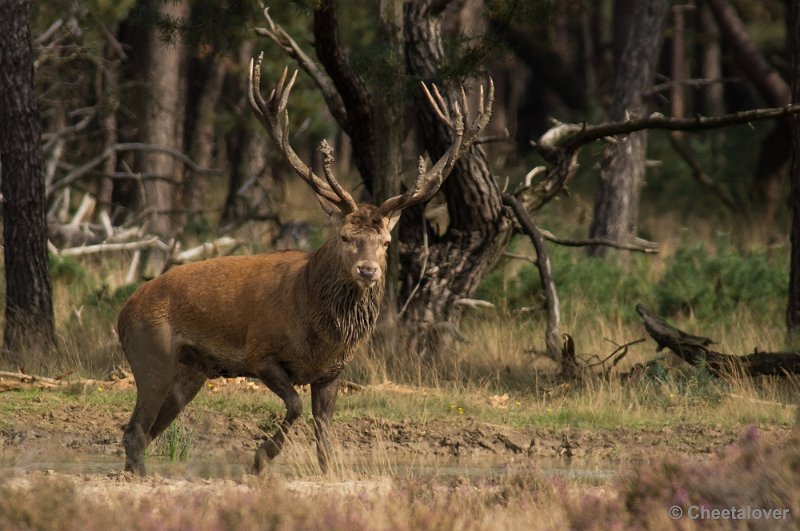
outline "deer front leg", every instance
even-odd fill
[[[313,383],[311,386],[312,402],[312,411],[314,419],[316,441],[319,465],[323,473],[328,472],[328,464],[329,460],[332,455],[331,451],[332,449],[330,438],[331,434],[331,419],[336,400],[338,389],[338,375],[332,378],[324,381]]]
[[[287,409],[286,415],[275,434],[265,440],[256,452],[254,465],[256,472],[260,472],[270,460],[274,459],[280,452],[286,437],[291,426],[302,413],[302,402],[292,383],[291,379],[281,365],[273,360],[265,360],[258,373],[263,382],[284,401]]]

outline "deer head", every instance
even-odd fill
[[[484,96],[483,86],[480,90],[479,108],[471,125],[465,127],[465,116],[468,111],[466,95],[462,86],[460,92],[460,102],[454,103],[452,114],[435,84],[431,93],[423,82],[422,88],[436,115],[452,131],[453,139],[451,146],[431,168],[427,168],[424,158],[420,157],[417,180],[405,193],[389,198],[379,206],[363,203],[358,205],[349,193],[343,189],[333,174],[333,153],[328,141],[323,140],[319,148],[323,156],[323,179],[314,173],[299,157],[289,143],[289,120],[287,107],[289,96],[297,76],[297,69],[287,82],[288,69],[285,68],[276,86],[266,101],[260,91],[262,55],[250,62],[248,93],[251,106],[278,149],[299,177],[309,184],[323,207],[333,220],[338,234],[325,244],[333,247],[342,267],[351,280],[363,288],[382,282],[386,264],[386,251],[391,240],[391,232],[398,220],[403,209],[428,200],[434,196],[460,156],[466,151],[490,119],[494,94],[493,81],[489,79],[488,96]],[[335,213],[326,207],[326,203],[336,208]]]

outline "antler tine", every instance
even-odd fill
[[[473,122],[468,127],[466,122],[469,114],[468,101],[462,84],[458,97],[452,106],[452,116],[446,103],[436,85],[432,84],[433,94],[423,82],[422,89],[436,116],[451,129],[453,136],[451,146],[427,172],[424,161],[421,157],[418,167],[418,177],[414,185],[401,195],[388,198],[380,207],[382,214],[388,215],[431,198],[438,190],[451,171],[457,160],[470,146],[474,140],[487,124],[491,116],[494,93],[493,83],[490,77],[489,82],[488,98],[484,97],[483,87],[481,86],[478,111]]]
[[[431,105],[432,108],[440,120],[449,126],[451,123],[450,119],[447,115],[447,108],[442,99],[435,84],[432,85],[439,102],[435,99],[423,81],[421,85],[425,95]]]
[[[254,61],[251,57],[249,68],[248,98],[253,108],[261,119],[266,119],[265,112],[266,106],[266,102],[264,101],[259,88],[260,87],[261,73],[261,63],[263,59],[263,51],[258,57],[257,61]]]
[[[491,117],[494,97],[494,85],[491,76],[488,83],[488,93],[484,99],[483,87],[481,84],[480,96],[479,111],[474,120],[466,137],[465,145],[470,145],[485,127],[488,123]]]
[[[289,125],[288,100],[297,78],[298,70],[294,71],[287,83],[288,67],[284,69],[268,101],[264,101],[260,88],[263,53],[259,53],[258,59],[250,61],[248,92],[248,99],[255,113],[280,152],[298,176],[309,184],[318,197],[331,203],[344,213],[348,213],[358,209],[351,196],[336,182],[329,165],[325,167],[325,180],[314,174],[295,152],[289,142]],[[330,157],[332,164],[332,153]]]
[[[298,71],[296,68],[286,87],[282,89],[280,100],[278,103],[278,111],[287,111],[288,99],[297,77]],[[286,74],[286,70],[284,70],[284,75]],[[287,113],[288,116],[288,110]]]
[[[358,208],[356,203],[350,194],[343,189],[334,176],[332,168],[334,161],[331,145],[324,138],[320,144],[319,149],[323,156],[323,171],[326,179],[331,188],[342,201],[346,203],[351,210],[354,211]]]

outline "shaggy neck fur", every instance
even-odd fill
[[[384,289],[384,278],[371,287],[361,288],[342,267],[336,246],[337,242],[330,240],[311,256],[307,276],[309,291],[318,295],[311,299],[314,324],[320,334],[332,344],[342,344],[348,349],[370,336],[379,313]]]

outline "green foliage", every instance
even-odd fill
[[[610,321],[621,319],[626,322],[639,321],[634,308],[639,301],[656,308],[659,314],[666,317],[697,315],[710,322],[725,321],[737,309],[746,309],[756,318],[766,321],[779,319],[785,303],[788,273],[788,254],[785,249],[742,251],[735,249],[726,237],[719,236],[715,251],[703,243],[681,247],[675,254],[664,259],[663,270],[659,275],[653,267],[657,257],[638,255],[632,256],[629,264],[622,266],[614,260],[600,260],[588,257],[582,252],[553,245],[549,247],[554,279],[562,306],[562,313],[570,314],[586,308]],[[538,270],[533,264],[518,265],[508,260],[486,277],[475,296],[489,300],[502,307],[513,308],[535,305],[542,300]],[[512,247],[519,246],[519,239]]]
[[[87,295],[83,302],[87,307],[116,312],[141,284],[140,282],[123,286],[112,291],[108,285],[104,284]]]
[[[772,253],[762,250],[747,252],[737,252],[723,239],[715,253],[710,252],[704,244],[679,249],[677,253],[669,259],[665,272],[655,287],[655,298],[658,310],[662,315],[669,316],[692,313],[709,318],[722,318],[729,315],[741,305],[745,306],[756,316],[774,316],[785,304],[786,282],[788,275],[788,265],[785,253]]]
[[[74,257],[62,257],[53,255],[49,255],[49,268],[51,277],[54,282],[60,282],[72,285],[80,284],[81,286],[85,286],[91,282],[91,277],[85,268]]]

